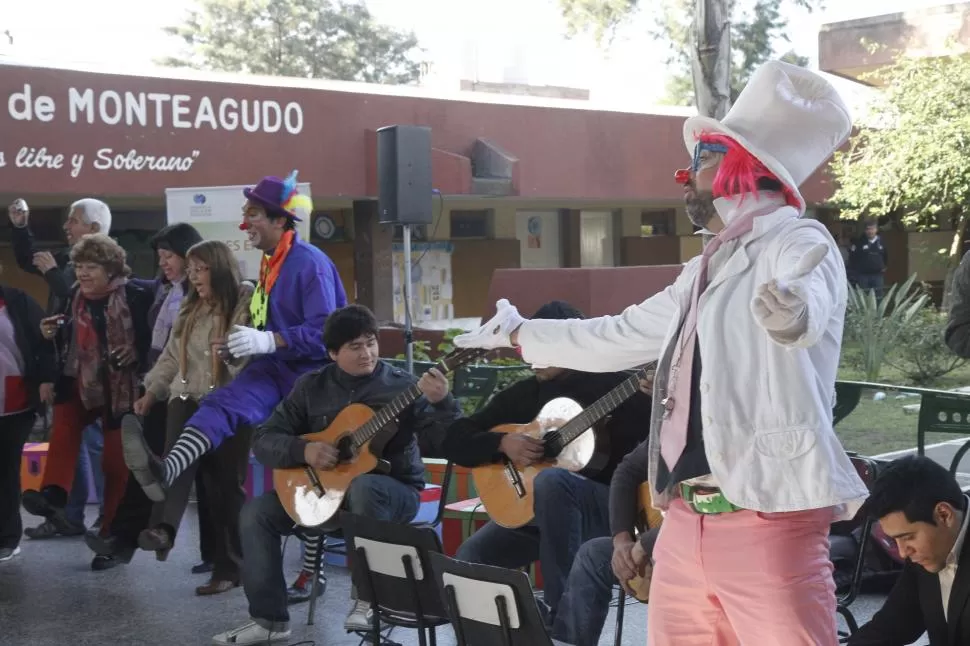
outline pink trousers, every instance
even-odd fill
[[[744,510],[716,515],[695,514],[680,498],[672,503],[664,519],[654,554],[655,561],[648,608],[648,646],[835,646],[837,642],[835,587],[829,555],[828,533],[833,517],[831,509],[769,514]]]

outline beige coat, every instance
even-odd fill
[[[218,357],[214,357],[212,343],[215,339],[217,331],[214,327],[216,320],[207,306],[203,305],[190,329],[181,331],[177,336],[173,330],[160,357],[145,378],[145,390],[152,393],[158,401],[170,400],[179,397],[198,401],[209,392],[231,381],[245,364],[247,360],[237,360],[227,368]],[[249,284],[244,282],[240,288],[240,297],[230,325],[248,325],[250,321],[250,303],[254,288]],[[180,365],[183,354],[183,336],[188,332],[187,344],[185,348],[186,366]]]

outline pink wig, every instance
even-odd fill
[[[763,178],[773,180],[780,184],[787,204],[800,209],[800,202],[795,193],[760,161],[733,139],[723,134],[703,133],[698,138],[699,142],[724,145],[728,150],[719,167],[712,186],[713,197],[727,197],[759,192],[757,181]]]

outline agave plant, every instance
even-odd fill
[[[859,345],[861,366],[868,381],[878,380],[882,365],[907,327],[928,302],[929,296],[918,287],[914,287],[917,274],[913,274],[905,282],[891,286],[882,299],[877,299],[874,291],[853,286],[849,288],[846,321],[846,335]]]

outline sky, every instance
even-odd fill
[[[482,81],[510,81],[586,88],[597,102],[620,104],[652,103],[664,92],[664,48],[644,34],[650,21],[645,12],[626,25],[608,49],[600,48],[587,37],[567,39],[557,0],[367,0],[368,7],[380,21],[415,32],[436,72],[457,86],[457,79],[474,77]],[[0,0],[0,53],[53,64],[94,64],[108,71],[134,71],[165,55],[178,53],[180,43],[162,32],[163,26],[177,24],[194,2],[187,0]],[[816,58],[818,28],[823,23],[947,4],[940,0],[828,0],[829,8],[809,14],[798,9],[790,13],[792,45],[799,53]],[[13,37],[12,47],[3,33],[7,30]],[[640,0],[648,8],[650,0]]]

